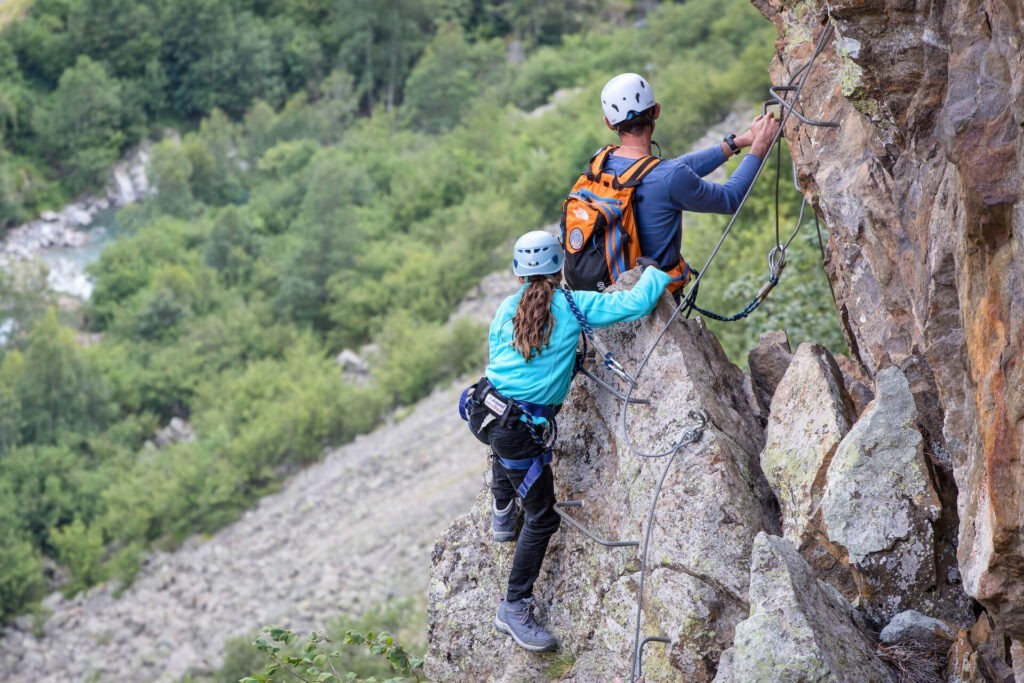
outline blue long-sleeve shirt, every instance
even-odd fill
[[[507,298],[500,306],[490,326],[489,339],[489,363],[485,374],[501,395],[519,400],[546,405],[561,405],[570,387],[577,343],[581,328],[561,291],[557,289],[551,303],[555,321],[548,345],[528,361],[511,345],[514,337],[513,318],[526,284],[517,293]],[[604,294],[590,291],[572,291],[574,300],[591,327],[600,328],[617,322],[636,320],[652,311],[670,279],[667,273],[652,267],[645,270],[637,284],[630,290]]]
[[[670,269],[679,263],[682,232],[681,211],[730,214],[734,212],[754,179],[761,160],[756,155],[747,154],[727,182],[721,184],[706,181],[702,178],[715,170],[727,160],[719,144],[706,149],[663,161],[646,176],[636,190],[637,207],[636,218],[642,253],[646,256],[656,259],[662,268]],[[636,160],[614,155],[608,157],[605,168],[619,174],[628,169]]]

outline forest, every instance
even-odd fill
[[[144,139],[156,142],[149,172],[157,193],[117,214],[117,236],[92,269],[96,289],[88,302],[68,307],[40,287],[38,273],[14,269],[0,273],[0,319],[13,321],[13,333],[0,350],[0,601],[0,620],[23,612],[56,585],[68,595],[108,578],[130,581],[144,553],[226,525],[299,468],[425,395],[434,385],[482,369],[484,329],[447,320],[461,299],[484,275],[508,265],[508,246],[519,233],[557,223],[562,199],[593,150],[614,139],[601,122],[597,96],[606,78],[623,71],[647,73],[664,108],[655,135],[666,157],[680,154],[734,109],[754,116],[766,94],[774,31],[745,0],[508,2],[489,0],[348,0],[330,3],[296,0],[37,0],[0,30],[0,226],[9,227],[101,187],[111,165]],[[747,321],[712,326],[737,364],[764,331],[785,327],[794,341],[811,339],[843,351],[813,224],[809,217],[788,254],[790,266],[772,297]],[[766,255],[775,242],[776,188],[771,166],[701,287],[701,305],[729,314],[742,309],[767,277]],[[686,216],[685,255],[698,267],[717,242],[726,216]],[[799,205],[784,151],[779,210],[786,236],[794,227]],[[372,366],[369,382],[346,381],[333,360],[342,349],[356,349]],[[189,421],[197,438],[157,448],[152,435],[174,417]]]

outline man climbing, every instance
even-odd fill
[[[642,255],[655,260],[661,269],[674,275],[668,289],[675,293],[686,284],[690,273],[681,257],[682,211],[729,214],[736,210],[754,179],[761,161],[770,149],[779,125],[772,115],[756,117],[748,130],[740,135],[730,134],[718,144],[706,149],[663,161],[645,175],[636,190],[636,221]],[[640,158],[652,155],[652,136],[662,108],[655,99],[652,87],[644,78],[634,73],[623,73],[609,80],[602,90],[601,101],[606,125],[618,134],[621,144],[605,160],[604,169],[621,175]],[[752,148],[726,183],[720,184],[704,181],[704,177],[747,146]]]

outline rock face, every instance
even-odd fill
[[[813,543],[820,524],[817,519],[828,469],[839,444],[849,431],[855,417],[852,403],[846,392],[837,366],[827,350],[818,345],[803,344],[799,348],[775,393],[767,429],[767,441],[761,457],[762,468],[781,506],[785,536],[801,549]]]
[[[748,364],[753,392],[764,414],[768,413],[776,389],[785,374],[793,356],[787,334],[784,330],[761,334],[759,345],[748,354]]]
[[[831,586],[816,579],[810,566],[803,560],[789,541],[761,533],[755,539],[751,569],[750,592],[751,616],[736,627],[735,645],[725,656],[715,683],[787,681],[863,681],[882,682],[897,680],[876,654],[872,641],[856,627],[849,603]]]
[[[851,349],[871,377],[894,365],[904,372],[917,405],[925,450],[950,463],[957,491],[959,569],[967,592],[985,606],[999,628],[1017,640],[1024,636],[1024,411],[1023,316],[1018,305],[1024,295],[1024,259],[1020,239],[1024,222],[1024,14],[1020,3],[977,0],[914,2],[815,1],[752,0],[779,30],[779,56],[770,68],[775,84],[787,84],[809,58],[826,22],[836,33],[811,73],[800,102],[805,116],[840,122],[840,129],[817,128],[790,120],[785,129],[805,193],[811,196],[830,229],[828,266]]]
[[[758,531],[778,529],[770,494],[757,463],[763,434],[741,372],[726,360],[717,341],[698,321],[673,322],[642,373],[637,395],[652,401],[650,406],[631,406],[626,415],[628,441],[618,428],[622,403],[590,381],[577,381],[561,414],[554,467],[558,499],[586,501],[582,508],[569,508],[574,518],[607,540],[642,540],[646,519],[659,478],[669,467],[658,501],[646,568],[641,636],[667,636],[670,645],[649,644],[642,660],[648,680],[710,681],[714,676],[721,652],[731,645],[734,625],[747,615],[747,588],[751,546]],[[494,610],[505,589],[512,548],[495,546],[489,539],[489,498],[485,491],[472,510],[441,535],[435,549],[430,595],[430,645],[426,673],[430,680],[518,681],[543,679],[544,659],[524,652],[491,627]],[[575,676],[579,680],[605,680],[630,674],[641,566],[637,548],[605,548],[563,522],[550,547],[535,593],[546,619],[575,663],[559,677]],[[666,294],[653,317],[597,331],[599,339],[627,367],[635,368],[675,308]],[[646,453],[671,452],[673,444],[693,422],[686,412],[701,408],[711,417],[699,442],[683,447],[675,458],[645,459],[632,454],[629,444]]]

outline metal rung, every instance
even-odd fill
[[[790,112],[795,117],[800,121],[806,124],[814,126],[838,128],[841,125],[836,121],[825,121],[810,119],[797,112],[794,106],[784,99],[779,93],[782,92],[789,92],[798,90],[796,86],[770,86],[769,92],[773,99]]]
[[[628,398],[621,392],[606,382],[584,367],[580,371],[599,386],[615,396],[620,400],[633,404],[639,404],[650,405],[649,399]]]
[[[590,538],[601,545],[608,547],[639,547],[640,541],[611,541],[600,538],[567,514],[560,508],[575,507],[583,507],[583,501],[562,501],[555,503],[554,508],[555,512],[560,515],[563,519]]]
[[[637,664],[634,674],[634,678],[642,677],[643,673],[642,658],[644,646],[649,642],[659,642],[670,645],[671,641],[668,637],[658,637],[652,636],[646,638],[638,645],[636,658]]]

